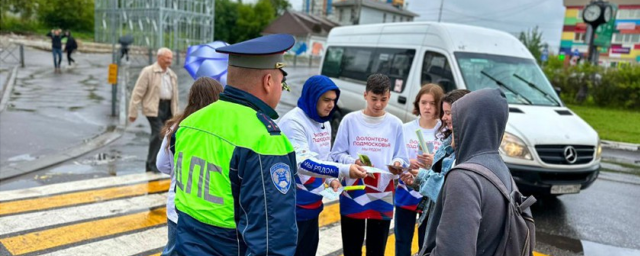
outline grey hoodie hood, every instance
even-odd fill
[[[471,162],[480,164],[493,171],[503,182],[509,188],[511,187],[508,169],[501,159],[498,150],[504,134],[509,113],[506,98],[503,92],[498,89],[482,89],[471,93],[454,102],[452,106],[452,118],[454,134],[456,157],[456,163]]]
[[[430,216],[426,232],[425,245],[423,249],[430,256],[471,255],[482,256],[495,255],[504,231],[504,223],[507,218],[507,203],[496,187],[489,181],[477,174],[467,171],[458,170],[447,173],[445,182],[436,202],[433,212]],[[469,93],[452,104],[452,116],[457,164],[472,162],[484,166],[496,174],[496,175],[511,190],[511,176],[498,151],[505,129],[508,117],[508,105],[504,95],[499,89],[484,89]]]

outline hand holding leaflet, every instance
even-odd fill
[[[429,148],[424,139],[423,134],[421,129],[417,129],[416,132],[416,133],[419,143],[420,148],[424,151],[422,152],[424,152],[428,154],[431,154],[429,150]]]

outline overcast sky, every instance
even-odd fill
[[[491,28],[505,31],[516,35],[521,31],[525,31],[533,28],[537,25],[543,34],[543,40],[549,44],[551,52],[557,52],[559,48],[565,9],[561,0],[514,0],[510,1],[500,0],[406,0],[408,10],[420,15],[415,21],[437,21],[441,2],[443,4],[441,21],[446,22],[452,22]],[[289,0],[294,10],[302,10],[302,0]],[[245,0],[242,2],[254,2],[257,0]]]

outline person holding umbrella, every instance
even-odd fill
[[[120,37],[118,41],[118,42],[121,46],[120,48],[121,54],[120,59],[126,55],[126,60],[129,61],[129,45],[133,43],[134,39],[133,36],[129,35],[125,35],[121,37]]]

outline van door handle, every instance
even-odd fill
[[[398,99],[398,103],[402,104],[406,104],[407,98],[404,96],[399,96]]]

